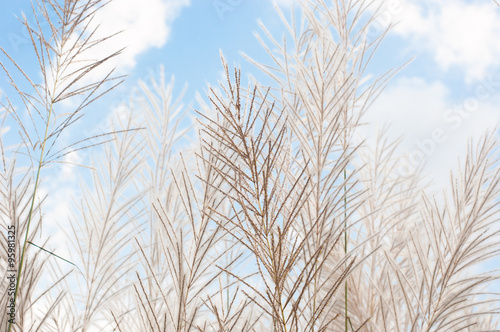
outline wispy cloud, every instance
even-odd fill
[[[448,173],[457,163],[457,157],[465,157],[468,138],[473,138],[477,141],[486,130],[492,130],[500,120],[500,115],[497,110],[500,93],[500,82],[489,83],[486,81],[479,83],[472,93],[458,100],[453,100],[451,90],[440,81],[429,82],[421,78],[402,78],[396,81],[384,91],[366,115],[366,121],[379,127],[390,124],[389,134],[393,138],[404,137],[399,151],[406,156],[409,166],[416,167],[426,164],[426,171],[431,174],[432,179],[435,184],[444,185],[448,179]],[[367,126],[362,133],[367,137],[374,137],[375,126]]]
[[[293,5],[297,5],[299,4],[299,0],[272,0],[273,3],[275,3],[280,6],[285,7],[292,7]]]
[[[190,0],[145,0],[140,2],[132,0],[115,0],[110,2],[103,8],[97,12],[95,17],[90,21],[88,31],[92,31],[97,28],[92,39],[97,40],[113,36],[104,43],[96,45],[80,53],[72,66],[65,71],[69,73],[74,71],[82,63],[90,63],[98,59],[104,59],[123,48],[122,53],[100,65],[98,69],[91,71],[79,82],[81,86],[99,81],[112,70],[118,75],[127,74],[135,67],[138,56],[148,51],[152,48],[161,48],[166,44],[171,32],[171,25],[178,16],[183,8],[190,5]],[[66,44],[69,49],[77,39],[76,32],[71,40]],[[48,86],[52,86],[50,80]],[[52,76],[57,75],[53,72]]]
[[[179,15],[183,7],[190,5],[190,0],[145,0],[141,1],[129,0],[114,0],[101,11],[99,11],[96,20],[100,25],[100,32],[103,36],[111,34],[117,31],[123,31],[119,35],[112,39],[111,43],[106,43],[106,49],[119,49],[126,45],[126,49],[121,56],[116,59],[115,65],[119,71],[125,69],[135,66],[137,56],[154,47],[159,48],[165,45],[170,35],[171,30],[170,26]]]
[[[461,0],[451,0],[437,1],[425,0],[421,1],[409,0],[400,0],[401,12],[394,18],[399,21],[393,32],[412,39],[414,51],[424,51],[430,54],[445,71],[451,68],[463,71],[466,81],[470,83],[481,79],[493,67],[500,65],[500,9],[492,2],[476,2],[472,3]]]

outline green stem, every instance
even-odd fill
[[[20,260],[17,279],[16,284],[13,301],[14,309],[16,308],[16,302],[19,289],[19,286],[22,274],[25,253],[28,242],[29,231],[32,219],[34,207],[35,202],[36,194],[38,187],[41,170],[43,163],[43,159],[46,141],[48,134],[49,127],[51,116],[53,109],[52,103],[49,112],[43,141],[41,145],[41,153],[36,176],[35,180],[34,189],[29,212],[27,226],[25,234],[25,237]],[[8,332],[11,332],[12,327],[14,319],[9,321]]]

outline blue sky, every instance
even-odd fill
[[[426,161],[428,174],[435,184],[445,184],[449,169],[456,164],[457,157],[464,155],[468,137],[477,138],[485,131],[500,122],[500,10],[492,0],[377,0],[383,7],[382,14],[373,27],[375,33],[391,22],[396,24],[376,54],[369,72],[376,74],[401,65],[411,58],[415,59],[393,78],[367,115],[367,120],[380,127],[391,123],[390,137],[404,136],[400,151],[416,164]],[[115,64],[119,73],[130,75],[127,81],[98,105],[80,126],[90,128],[98,125],[112,109],[128,98],[130,90],[141,79],[146,79],[150,73],[157,73],[160,65],[164,66],[166,75],[175,75],[176,88],[173,93],[179,93],[184,86],[189,86],[183,103],[197,107],[194,97],[197,91],[202,92],[208,83],[215,84],[221,76],[219,49],[223,52],[228,62],[242,67],[244,76],[258,73],[241,57],[241,51],[263,61],[269,60],[253,34],[260,31],[258,22],[262,21],[278,37],[284,32],[270,0],[114,0],[98,17],[102,24],[103,35],[123,28],[123,34],[114,41],[117,47],[127,42],[128,48]],[[0,45],[27,67],[27,71],[36,73],[26,33],[15,18],[24,11],[29,19],[33,19],[25,2],[9,1],[3,3],[0,15]],[[74,189],[78,179],[69,172],[63,183],[56,180],[59,169],[53,169],[50,174],[55,178],[50,190],[55,190],[54,210],[49,213],[60,218],[68,213],[61,203]],[[0,93],[10,93],[5,76],[0,73]],[[280,0],[279,4],[286,12],[294,0]],[[364,132],[368,138],[373,134],[372,128]],[[14,130],[14,123],[5,123]],[[7,135],[5,127],[2,135]]]

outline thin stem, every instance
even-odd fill
[[[24,242],[19,265],[18,274],[14,295],[13,302],[14,308],[15,308],[17,296],[19,289],[20,280],[21,280],[25,252],[28,241],[29,230],[32,219],[37,189],[38,189],[39,179],[43,162],[43,158],[49,129],[51,117],[53,110],[53,104],[51,103],[48,116],[43,142],[41,146],[41,151],[39,163],[35,180],[34,189],[29,212],[27,225]],[[14,319],[10,320],[9,319],[8,332],[12,331],[11,330]]]

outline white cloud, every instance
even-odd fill
[[[421,0],[400,0],[400,12],[392,18],[399,22],[395,27],[394,32],[403,36],[411,38],[413,47],[417,50],[423,50],[431,54],[439,66],[446,70],[452,67],[457,68],[463,71],[468,82],[473,82],[483,77],[490,68],[500,65],[500,11],[493,2],[471,3],[461,0],[445,0],[441,1]]]
[[[378,36],[390,23],[397,23],[391,32],[408,39],[408,45],[412,52],[427,52],[443,70],[458,69],[462,71],[467,82],[471,83],[480,79],[492,68],[500,65],[500,8],[492,1],[473,2],[464,0],[374,0],[370,6],[371,10],[378,9],[378,13],[368,29],[368,35]],[[273,0],[281,6],[290,6],[299,0]]]
[[[116,66],[121,70],[135,66],[136,57],[142,53],[153,47],[159,48],[165,45],[170,34],[170,26],[174,20],[178,17],[182,8],[190,4],[190,0],[145,0],[141,1],[131,0],[114,0],[97,13],[96,20],[100,25],[100,35],[103,36],[111,34],[117,31],[124,31],[111,40],[106,42],[106,48],[102,49],[103,53],[109,53],[109,50],[116,50],[125,46],[126,48],[123,53],[116,61]]]
[[[162,48],[168,40],[171,30],[170,26],[179,15],[182,8],[190,4],[190,0],[145,0],[141,1],[129,0],[112,0],[109,4],[98,10],[90,24],[88,32],[92,31],[97,28],[91,40],[97,40],[114,35],[113,37],[88,49],[84,52],[79,53],[72,65],[67,68],[65,74],[73,72],[83,65],[87,65],[101,59],[104,59],[123,48],[122,54],[108,60],[96,69],[88,73],[77,85],[81,87],[102,80],[111,70],[115,69],[115,74],[125,74],[135,67],[138,56],[153,48]],[[68,51],[75,43],[77,36],[76,32],[66,44],[68,49],[62,51]],[[54,69],[47,85],[51,86],[56,74]],[[72,106],[71,101],[67,101],[65,106]],[[62,74],[57,71],[58,76]]]
[[[438,186],[446,184],[449,178],[449,169],[456,169],[457,158],[465,156],[468,139],[473,138],[476,142],[483,135],[486,130],[492,130],[500,121],[500,114],[497,107],[500,96],[498,92],[498,84],[489,87],[486,82],[478,84],[470,95],[466,96],[457,102],[453,102],[450,97],[450,90],[440,82],[427,82],[420,78],[401,78],[383,92],[366,115],[365,121],[371,124],[362,129],[361,134],[369,139],[374,137],[373,127],[381,127],[387,124],[391,124],[389,134],[392,139],[403,137],[399,152],[407,156],[407,160],[410,166],[418,166],[426,164],[425,172],[430,175],[430,179]]]

